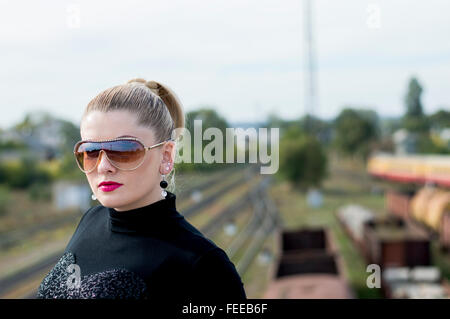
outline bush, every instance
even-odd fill
[[[425,133],[421,134],[419,134],[417,140],[417,151],[418,153],[427,154],[449,154],[450,150],[447,148],[445,144],[439,144],[439,141],[438,141],[429,134]]]
[[[23,188],[27,187],[30,179],[30,171],[24,168],[27,166],[23,166],[21,162],[17,161],[12,162],[8,162],[3,165],[3,173],[4,177],[3,182],[7,184],[13,188]]]
[[[319,141],[313,136],[301,134],[296,134],[291,129],[282,140],[280,146],[280,167],[279,171],[281,176],[292,182],[294,186],[304,191],[312,186],[316,187],[320,187],[321,181],[326,177],[327,169],[327,160],[326,155]]]
[[[28,187],[32,184],[38,182],[44,184],[49,183],[52,179],[50,173],[44,170],[39,167],[36,160],[27,156],[26,156],[17,161],[4,163],[0,170],[0,174],[1,182],[4,183],[13,188],[21,188],[23,189]]]

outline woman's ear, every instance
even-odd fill
[[[163,146],[162,155],[162,161],[160,169],[163,173],[167,175],[172,169],[174,164],[174,162],[175,142],[171,141],[167,141]]]

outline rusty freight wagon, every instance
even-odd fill
[[[342,227],[358,248],[366,260],[368,264],[377,264],[383,267],[388,266],[403,266],[428,265],[430,261],[429,236],[425,231],[406,222],[402,218],[392,215],[385,217],[376,217],[371,211],[364,207],[357,205],[346,205],[337,210],[337,218]]]
[[[388,218],[378,219],[372,220],[364,224],[364,241],[366,245],[367,256],[369,263],[376,264],[383,268],[386,267],[416,266],[421,265],[425,266],[430,265],[431,259],[429,236],[424,231],[411,227],[399,218],[392,216]]]
[[[450,216],[450,191],[431,186],[427,186],[420,189],[413,195],[390,190],[386,192],[386,206],[389,212],[404,219],[409,224],[413,227],[421,226],[424,230],[428,232],[431,238],[438,238],[439,244],[442,249],[448,251],[450,248],[450,228],[449,224]]]
[[[272,280],[262,298],[285,299],[292,299],[315,298],[319,299],[328,298],[353,298],[353,294],[347,282],[346,276],[343,271],[342,263],[333,240],[331,234],[327,229],[319,228],[309,228],[281,232],[279,236],[280,250],[280,254],[277,259],[276,267],[273,269]]]

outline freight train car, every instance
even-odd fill
[[[403,219],[407,221],[410,217],[410,204],[412,199],[415,194],[415,191],[400,191],[391,189],[387,189],[385,193],[385,203],[386,211]]]
[[[273,271],[272,279],[263,297],[264,298],[279,299],[318,299],[333,298],[344,299],[353,298],[354,296],[348,284],[343,268],[341,259],[338,253],[330,232],[322,228],[309,228],[281,232],[279,242],[281,247],[276,266]]]
[[[450,250],[450,189],[450,156],[442,155],[423,156],[419,155],[397,156],[385,154],[379,154],[371,157],[368,162],[367,169],[372,176],[395,182],[408,183],[416,185],[417,190],[405,192],[391,189],[386,191],[386,207],[389,212],[403,218],[406,222],[418,223],[425,227],[433,237],[433,235],[438,236],[440,245],[443,250]]]
[[[358,248],[366,260],[367,264],[378,264],[381,268],[382,279],[381,286],[383,295],[387,298],[446,298],[450,296],[448,284],[442,280],[439,269],[431,265],[431,254],[428,234],[423,229],[415,227],[398,216],[392,215],[382,218],[378,218],[369,210],[361,206],[354,204],[341,207],[337,210],[337,217],[342,227]]]
[[[337,209],[337,217],[342,227],[358,248],[369,264],[377,264],[382,267],[393,266],[405,266],[428,265],[430,262],[430,255],[429,240],[426,232],[420,229],[415,228],[406,223],[400,218],[392,215],[384,218],[377,218],[370,210],[358,205],[347,205]]]
[[[389,212],[394,215],[399,216],[408,223],[415,225],[419,225],[426,229],[432,238],[437,236],[440,247],[444,250],[450,250],[450,191],[434,187],[427,186],[420,189],[414,194],[406,193],[390,190],[386,191],[386,206]]]
[[[391,217],[391,218],[379,219],[370,221],[364,224],[364,240],[366,247],[368,262],[379,265],[383,269],[387,267],[400,267],[405,266],[409,267],[420,266],[430,266],[431,260],[430,243],[428,235],[420,229],[414,229],[397,217]]]

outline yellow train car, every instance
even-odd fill
[[[450,187],[450,155],[396,155],[380,153],[370,157],[367,164],[367,170],[369,174],[375,177],[396,182],[426,184],[430,183],[444,187]]]

